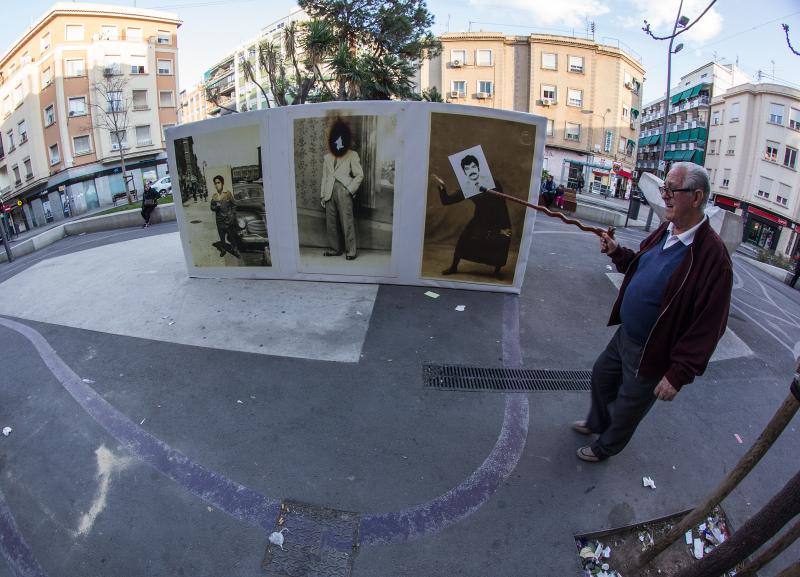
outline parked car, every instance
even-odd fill
[[[235,241],[236,247],[243,255],[246,265],[271,266],[271,257],[267,232],[265,208],[263,198],[246,198],[236,201],[236,207],[238,234]]]
[[[152,188],[156,190],[159,194],[162,197],[166,196],[172,192],[171,180],[171,176],[165,176],[156,181],[152,184]]]

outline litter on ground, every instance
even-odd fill
[[[734,435],[736,439],[739,444],[743,444],[743,441],[740,435],[738,433]]]
[[[424,294],[424,295],[434,299],[438,298],[440,296],[438,293],[431,291],[426,291]]]
[[[655,483],[653,479],[649,477],[644,477],[643,476],[642,481],[644,487],[649,487],[653,489],[657,489]]]
[[[7,437],[9,436],[13,429],[11,427],[7,426],[2,429],[2,431],[3,435]]]
[[[94,384],[95,382],[95,381],[90,379],[84,378],[83,377],[82,382],[83,382],[87,384]]]
[[[457,305],[455,308],[456,311],[461,312],[465,311],[466,306],[464,305]]]
[[[289,531],[285,528],[283,528],[276,532],[271,533],[268,539],[271,543],[278,546],[283,550],[284,537],[283,534],[284,531]]]

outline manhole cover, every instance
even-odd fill
[[[423,364],[423,380],[426,387],[451,390],[476,391],[591,391],[591,371],[585,370],[523,369],[489,368],[457,365]]]
[[[282,502],[280,516],[276,524],[275,531],[283,529],[284,541],[282,550],[278,545],[268,544],[262,565],[268,577],[347,577],[351,575],[354,557],[358,547],[358,529],[361,516],[357,513],[336,510],[288,500]]]
[[[203,223],[202,222],[202,220],[191,220],[190,223],[195,224]]]

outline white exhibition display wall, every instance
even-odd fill
[[[522,285],[536,212],[485,191],[490,188],[533,203],[537,200],[545,140],[545,117],[478,107],[434,103],[432,102],[339,102],[285,107],[233,114],[168,129],[168,156],[179,229],[190,277],[279,279],[416,285],[519,293]]]

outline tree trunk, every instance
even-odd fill
[[[788,530],[766,550],[753,561],[744,567],[737,573],[737,577],[756,577],[756,573],[770,562],[793,543],[800,537],[800,519],[795,525]]]
[[[794,563],[785,569],[779,574],[775,577],[800,577],[800,560]]]
[[[132,199],[127,179],[125,159],[122,143],[118,140],[120,160],[121,162],[121,169],[123,181],[125,189],[126,196],[128,204],[132,204]]]
[[[687,531],[701,522],[711,510],[728,496],[763,457],[797,412],[800,405],[800,387],[793,381],[791,391],[771,420],[762,432],[760,436],[725,479],[714,491],[711,495],[688,514],[649,549],[641,554],[632,565],[634,569],[644,567]]]
[[[677,573],[672,577],[717,577],[743,560],[771,538],[787,523],[800,512],[800,472],[798,472],[768,504],[746,522],[731,538],[695,564]]]

